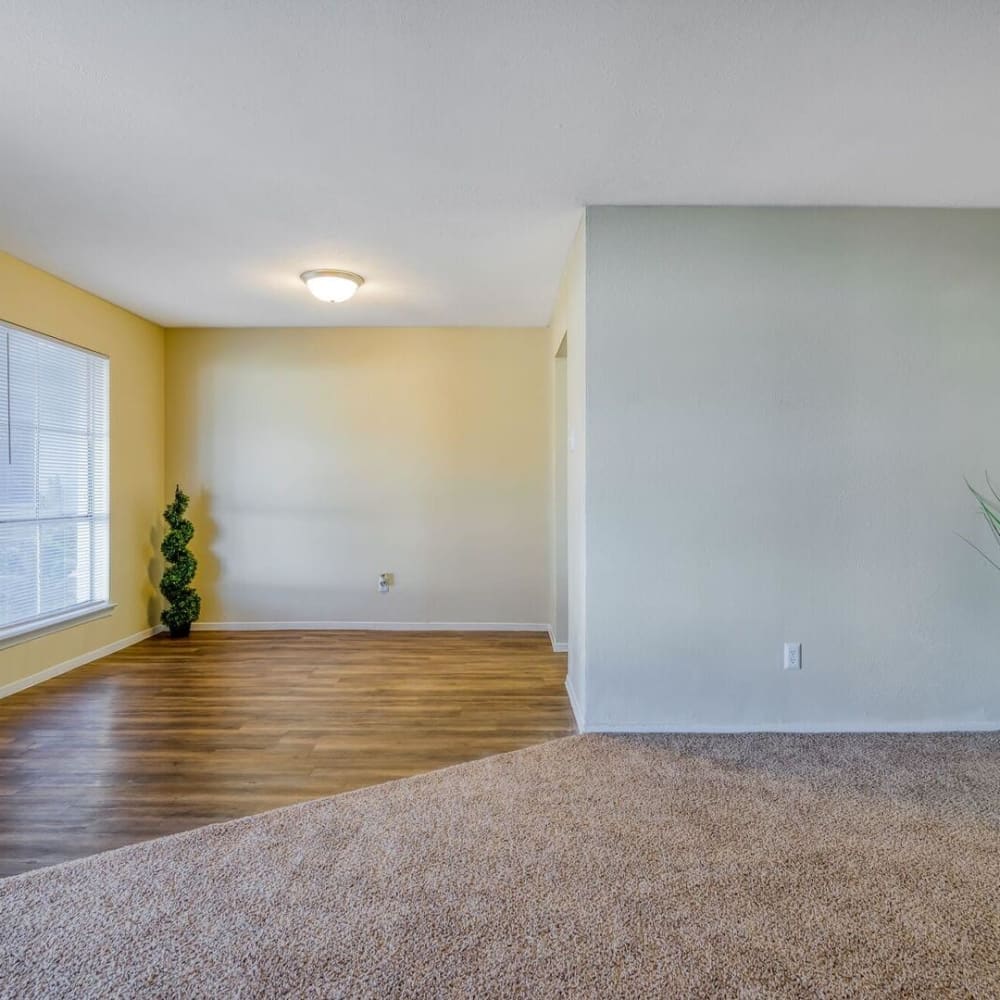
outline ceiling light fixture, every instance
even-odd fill
[[[321,301],[339,303],[346,301],[352,297],[364,282],[364,278],[357,274],[348,271],[327,269],[314,269],[303,272],[300,277],[312,294]]]

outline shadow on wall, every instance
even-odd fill
[[[156,627],[160,622],[160,614],[162,607],[162,602],[159,592],[159,584],[163,569],[163,561],[159,550],[162,537],[162,530],[157,524],[150,528],[149,539],[151,550],[147,568],[147,575],[151,588],[147,603],[147,620],[150,627]]]
[[[201,488],[192,500],[189,516],[194,525],[195,532],[192,544],[193,551],[198,561],[198,568],[192,585],[202,597],[202,612],[201,619],[205,618],[205,609],[214,603],[214,597],[221,572],[220,562],[215,552],[215,547],[218,535],[218,527],[210,512],[213,506],[212,492]]]

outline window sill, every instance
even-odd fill
[[[92,604],[30,622],[23,625],[0,629],[0,649],[4,649],[33,639],[81,624],[107,617],[118,607],[115,603],[105,602],[98,604]]]

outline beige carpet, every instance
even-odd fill
[[[415,997],[1000,996],[1000,734],[931,736],[580,737],[151,842],[0,882],[0,994],[11,997]]]

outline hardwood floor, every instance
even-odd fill
[[[519,633],[302,632],[194,633],[187,641],[157,637],[0,701],[0,875],[9,875],[157,836],[519,748],[575,732],[564,686],[566,656],[553,653],[544,635]]]

